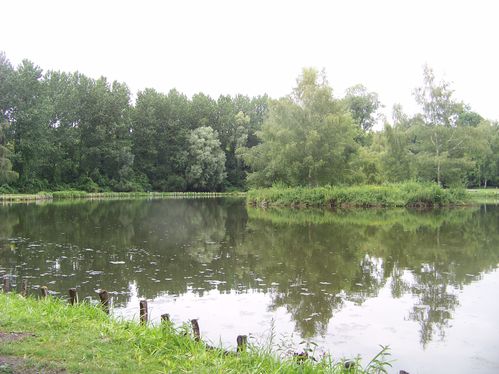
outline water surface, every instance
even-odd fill
[[[80,297],[97,298],[96,290],[104,288],[112,293],[114,314],[136,319],[139,299],[147,298],[153,323],[164,313],[169,313],[177,325],[198,317],[203,339],[232,347],[238,334],[249,334],[254,342],[264,343],[272,336],[275,348],[282,352],[303,350],[311,341],[318,345],[317,354],[326,349],[335,357],[374,356],[379,350],[379,344],[389,345],[394,359],[393,372],[403,369],[412,373],[450,372],[457,373],[499,373],[498,299],[499,279],[499,206],[486,206],[473,208],[420,211],[398,209],[334,211],[312,210],[264,210],[246,207],[242,199],[207,199],[57,202],[40,204],[19,204],[0,206],[0,275],[11,274],[13,283],[22,278],[29,278],[32,293],[41,285],[47,285],[54,294],[65,295],[70,287],[78,287]]]

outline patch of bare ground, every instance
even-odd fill
[[[6,356],[0,355],[0,374],[63,374],[68,373],[63,369],[57,369],[33,365],[33,363],[22,357],[12,356]],[[34,336],[35,335],[30,333],[8,332],[0,332],[0,345],[8,344],[21,339]]]

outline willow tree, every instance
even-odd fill
[[[222,189],[223,183],[226,176],[225,169],[225,155],[220,146],[220,142],[218,138],[218,133],[208,126],[204,126],[196,129],[192,130],[188,138],[189,147],[188,148],[188,166],[186,172],[186,178],[189,189],[197,191],[213,191]]]
[[[289,96],[270,102],[268,116],[257,135],[261,143],[254,147],[243,151],[244,160],[252,169],[247,181],[254,186],[268,186],[277,181],[294,186],[302,185],[315,186],[348,182],[350,174],[349,166],[356,153],[358,145],[355,141],[358,131],[350,114],[340,102],[334,99],[331,88],[328,84],[324,72],[319,73],[316,69],[304,69],[297,81],[297,86]]]

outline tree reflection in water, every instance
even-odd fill
[[[484,273],[495,269],[499,260],[499,234],[497,228],[499,213],[498,207],[413,211],[400,209],[335,211],[315,210],[264,210],[246,207],[241,199],[174,199],[170,200],[85,201],[0,206],[0,273],[9,273],[19,278],[28,276],[33,286],[47,284],[53,290],[65,293],[68,288],[77,286],[82,296],[95,295],[95,288],[104,287],[113,292],[117,305],[126,303],[130,296],[129,284],[136,284],[140,297],[152,299],[165,294],[178,295],[193,292],[201,296],[207,291],[217,288],[221,293],[256,291],[271,295],[270,311],[284,307],[294,320],[296,329],[303,338],[325,335],[332,316],[348,303],[361,304],[377,295],[383,287],[389,286],[393,299],[412,294],[414,304],[407,317],[419,323],[421,344],[425,346],[436,336],[443,337],[459,301],[459,289],[477,279]]]

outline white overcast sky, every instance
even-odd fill
[[[174,88],[190,96],[200,91],[216,97],[221,94],[237,94],[257,95],[267,93],[272,97],[280,97],[290,92],[302,67],[325,68],[336,96],[342,96],[347,87],[360,83],[379,94],[389,114],[394,103],[401,103],[409,113],[415,110],[412,90],[422,82],[422,66],[429,63],[439,78],[452,82],[456,97],[471,105],[472,109],[490,119],[499,120],[499,1],[406,0],[334,1],[242,1],[191,0],[183,1],[40,1],[7,0],[0,2],[0,47],[15,66],[25,57],[47,70],[78,71],[95,78],[102,76],[127,83],[133,93],[150,86],[164,93]]]

